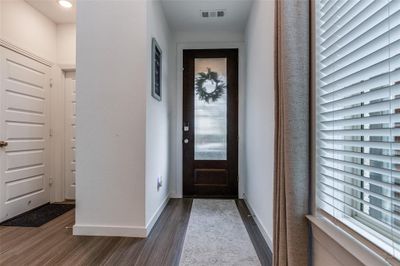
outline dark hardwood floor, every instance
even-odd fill
[[[251,214],[244,201],[245,200],[236,200],[236,204],[243,221],[248,232],[254,247],[262,265],[272,265],[272,253],[268,246]]]
[[[70,228],[74,222],[74,211],[70,211],[46,224],[37,228],[11,227],[0,226],[0,265],[111,265],[141,265],[168,266],[178,265],[191,210],[192,199],[171,199],[160,217],[153,230],[147,239],[116,237],[101,237],[73,236]],[[238,200],[237,205],[256,250],[262,265],[270,265],[271,257],[268,248],[252,218],[248,216],[248,210],[243,201]]]

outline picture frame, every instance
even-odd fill
[[[155,38],[152,38],[152,97],[159,101],[163,100],[162,99],[162,51],[160,47]]]

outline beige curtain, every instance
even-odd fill
[[[309,264],[309,240],[308,225],[305,216],[309,211],[310,181],[310,150],[309,146],[310,122],[309,116],[310,110],[310,18],[310,4],[308,0],[276,0],[276,111],[275,154],[274,221],[274,266],[294,265],[300,266]]]

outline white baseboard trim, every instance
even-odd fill
[[[243,199],[257,225],[270,250],[273,251],[273,244],[272,239],[265,229],[264,227],[258,218],[257,214],[251,206],[247,199],[245,194],[243,194]]]
[[[165,207],[168,203],[170,198],[169,194],[164,200],[145,227],[135,226],[118,226],[96,225],[85,225],[75,224],[73,227],[73,235],[82,236],[110,236],[131,237],[146,238],[150,233],[161,214]]]
[[[95,225],[83,225],[75,224],[73,227],[73,235],[82,236],[113,236],[128,237],[132,237],[145,238],[147,235],[147,231],[145,227],[135,226],[117,226]]]
[[[178,198],[183,198],[183,196],[175,192],[171,192],[173,193],[170,193],[170,198],[175,198],[180,199]]]
[[[146,236],[148,236],[153,228],[155,224],[160,216],[165,207],[168,203],[171,197],[170,198],[170,194],[169,193],[157,210],[154,214],[150,219],[146,226],[146,232],[147,232]]]

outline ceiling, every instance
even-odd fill
[[[59,5],[57,0],[24,0],[26,2],[47,17],[57,24],[70,23],[76,23],[76,0],[70,0],[73,6],[69,9],[64,8]]]
[[[243,31],[247,22],[253,0],[161,0],[165,15],[171,29],[175,31]],[[70,9],[66,9],[60,6],[57,0],[24,0],[29,4],[43,14],[53,21],[58,24],[67,23],[76,23],[76,0],[70,0],[74,6]],[[217,10],[224,10],[225,16],[221,18],[205,18],[201,17],[201,11],[214,11]]]
[[[179,31],[243,31],[245,28],[252,4],[253,0],[161,0],[166,18],[172,30]],[[215,10],[225,10],[225,16],[221,18],[203,18],[201,15],[201,11],[212,11]]]

